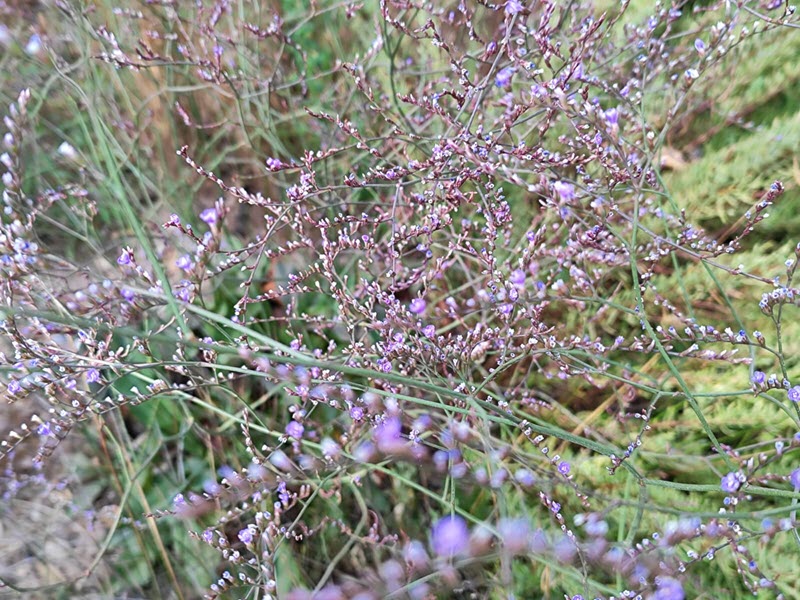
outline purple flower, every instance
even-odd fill
[[[121,296],[126,300],[132,303],[135,298],[135,294],[132,289],[131,291],[129,288],[123,288],[120,292]]]
[[[358,406],[352,406],[349,411],[350,417],[355,421],[361,421],[364,417],[364,411],[362,407]]]
[[[283,165],[282,161],[278,159],[270,157],[266,160],[266,164],[267,168],[271,171],[276,171],[280,169]]]
[[[243,529],[238,532],[238,538],[242,543],[247,544],[252,543],[254,537],[252,529],[249,527]]]
[[[511,84],[511,80],[515,71],[515,68],[510,66],[503,69],[497,73],[495,82],[497,87],[503,88],[507,87]]]
[[[519,0],[507,0],[505,4],[504,12],[508,15],[515,15],[522,11],[523,7]]]
[[[432,338],[435,336],[435,332],[436,330],[434,325],[428,325],[423,328],[422,332],[424,336],[428,338]]]
[[[534,485],[536,481],[535,475],[529,470],[524,468],[519,468],[515,473],[514,477],[517,482],[521,485],[525,487],[529,487]]]
[[[184,255],[176,260],[176,266],[180,269],[184,271],[189,271],[195,266],[191,259],[189,255]]]
[[[217,223],[218,216],[217,212],[215,208],[210,208],[203,210],[200,214],[200,219],[204,222],[209,225],[213,225]]]
[[[419,315],[425,311],[427,304],[425,300],[421,298],[414,298],[409,305],[409,309],[412,314]]]
[[[702,55],[705,54],[706,50],[706,45],[703,40],[698,38],[694,42],[694,46],[697,52]]]
[[[558,470],[561,474],[565,476],[569,474],[571,468],[570,464],[566,461],[561,461],[558,466]]]
[[[377,426],[374,433],[374,437],[377,447],[380,451],[388,454],[402,452],[406,445],[404,438],[401,435],[402,424],[398,417],[389,417]]]
[[[20,392],[22,390],[21,386],[19,382],[15,380],[11,380],[7,385],[7,389],[8,393],[12,394],[16,394]]]
[[[404,559],[412,571],[422,571],[426,569],[430,563],[430,559],[424,546],[420,541],[412,540],[404,547]]]
[[[800,386],[793,386],[788,392],[788,397],[791,401],[796,403],[800,402]]]
[[[513,285],[523,285],[526,277],[524,270],[520,269],[515,269],[511,274],[509,279]]]
[[[513,555],[525,552],[529,545],[531,531],[528,522],[524,519],[501,519],[498,523],[497,527],[499,536],[505,550]]]
[[[799,468],[792,471],[789,477],[789,481],[796,490],[800,490],[800,468]]]
[[[754,371],[751,377],[752,383],[759,385],[764,383],[766,377],[764,371]]]
[[[721,478],[721,490],[727,493],[732,493],[739,489],[740,485],[738,474],[735,472],[731,472]]]
[[[684,600],[685,594],[681,582],[671,577],[659,577],[657,580],[657,585],[656,592],[653,596],[653,600]]]
[[[434,551],[438,556],[449,557],[463,553],[468,549],[469,543],[469,531],[466,523],[462,517],[454,515],[441,518],[434,526],[432,530],[432,547]]]
[[[126,265],[130,265],[132,262],[132,253],[130,248],[125,248],[117,259],[117,264],[122,266]]]
[[[304,432],[304,426],[297,421],[293,420],[286,425],[285,431],[286,435],[299,441],[302,437]]]
[[[39,436],[46,437],[52,435],[52,431],[50,421],[43,423],[37,428],[37,433]]]
[[[86,376],[87,382],[92,383],[100,383],[101,379],[100,375],[99,370],[94,368],[87,369]]]
[[[613,128],[618,126],[619,116],[619,111],[615,108],[611,108],[603,112],[605,121],[609,126]]]
[[[562,201],[571,202],[575,197],[575,189],[573,185],[569,183],[560,181],[553,184],[553,188],[556,193]]]

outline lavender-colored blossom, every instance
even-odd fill
[[[426,301],[421,298],[414,298],[411,302],[409,306],[409,310],[412,314],[419,315],[425,312],[427,305]]]
[[[525,487],[529,487],[534,485],[536,481],[535,475],[529,470],[524,468],[520,468],[515,472],[514,477],[517,482],[521,485]]]
[[[795,386],[788,390],[787,396],[791,401],[796,403],[800,402],[800,384],[799,386]]]
[[[130,249],[124,249],[120,255],[117,259],[117,264],[123,266],[132,264],[132,253]]]
[[[15,380],[11,380],[7,385],[7,389],[8,393],[12,394],[16,394],[20,392],[22,388],[19,382]]]
[[[525,281],[526,275],[523,269],[515,269],[510,275],[509,280],[512,284],[517,285],[523,285]]]
[[[278,159],[270,157],[266,161],[266,165],[268,169],[272,171],[276,171],[283,167],[282,161]]]
[[[752,373],[751,380],[753,384],[759,385],[763,384],[766,378],[765,372],[757,370]]]
[[[702,55],[705,54],[706,50],[706,46],[705,42],[701,39],[697,38],[694,42],[694,46],[697,52]]]
[[[248,527],[243,529],[238,532],[238,538],[241,542],[245,544],[249,544],[253,542],[254,537],[252,528]]]
[[[341,448],[339,444],[329,437],[325,437],[320,441],[320,446],[323,456],[329,457],[332,459],[338,458],[341,453]]]
[[[100,373],[98,369],[91,368],[86,371],[86,378],[87,382],[92,383],[100,383],[101,379]]]
[[[297,421],[291,420],[286,426],[285,431],[286,435],[297,440],[301,439],[305,430],[303,425]]]
[[[496,76],[495,83],[497,87],[505,88],[510,86],[512,77],[513,77],[515,71],[514,67],[509,66],[504,68],[498,72]]]
[[[43,48],[41,37],[37,34],[32,34],[29,38],[25,46],[25,52],[29,55],[35,55],[39,53]]]
[[[507,15],[515,15],[522,11],[523,7],[522,3],[517,0],[507,0],[505,4],[504,10]]]
[[[132,290],[128,288],[123,288],[120,292],[121,296],[126,300],[130,302],[133,302],[135,298],[135,292]]]
[[[604,111],[603,115],[606,122],[610,127],[618,127],[619,121],[619,113],[617,108],[611,108]]]
[[[506,551],[512,555],[521,554],[527,550],[529,546],[531,532],[529,524],[525,519],[501,519],[498,523],[497,528],[501,543]]]
[[[37,434],[42,437],[47,437],[52,435],[52,429],[51,424],[48,420],[48,422],[41,423],[37,429]]]
[[[573,185],[567,182],[558,181],[553,184],[553,188],[556,193],[562,201],[570,202],[574,200],[575,196],[575,189]]]
[[[563,475],[569,475],[571,467],[568,461],[561,461],[558,465],[558,471]]]
[[[738,475],[736,472],[731,472],[721,478],[721,490],[727,493],[732,493],[738,490],[740,486],[740,483]]]
[[[800,468],[799,468],[792,471],[789,477],[789,481],[796,490],[800,490]]]
[[[454,515],[452,516],[446,516],[437,521],[432,530],[431,541],[433,550],[438,556],[445,557],[450,557],[465,553],[469,545],[469,531],[465,521],[461,516]]]
[[[429,339],[434,337],[435,335],[436,329],[434,325],[426,325],[422,330],[423,335]]]
[[[218,214],[216,208],[209,208],[204,210],[200,214],[200,219],[204,222],[209,225],[215,225],[218,219]]]
[[[376,427],[374,433],[374,438],[377,448],[382,452],[387,454],[400,452],[406,447],[406,441],[401,434],[402,425],[399,417],[389,417]]]
[[[423,544],[416,540],[412,540],[404,547],[404,559],[412,571],[423,571],[428,568],[430,562],[430,558]]]
[[[195,266],[191,259],[190,255],[183,255],[176,260],[176,266],[180,269],[184,271],[189,271]]]
[[[681,582],[674,578],[670,577],[659,577],[657,580],[657,585],[653,600],[684,600],[685,594]]]
[[[281,450],[276,450],[270,455],[269,459],[270,463],[279,469],[284,471],[288,471],[292,470],[293,466],[288,456]]]

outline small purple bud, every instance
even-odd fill
[[[432,530],[432,547],[434,551],[438,556],[447,557],[451,557],[455,555],[462,554],[468,549],[469,543],[469,531],[466,523],[462,517],[454,515],[441,518],[434,526]]]
[[[421,298],[414,298],[409,305],[409,309],[412,314],[419,315],[425,312],[427,304],[425,300]]]
[[[694,42],[694,46],[697,52],[702,55],[705,54],[706,50],[706,45],[703,40],[698,38]]]
[[[189,271],[195,266],[191,259],[190,255],[184,255],[177,259],[175,265],[180,269],[184,271]]]
[[[522,554],[528,549],[531,531],[528,522],[523,519],[501,519],[498,523],[497,527],[500,540],[503,545],[504,549],[512,555]]]
[[[523,285],[525,281],[526,275],[523,269],[517,269],[512,272],[509,278],[510,282],[515,285]]]
[[[513,75],[515,71],[514,67],[506,67],[497,73],[495,83],[497,87],[504,88],[510,86]]]
[[[293,420],[286,425],[285,431],[286,435],[297,440],[302,439],[304,431],[304,426],[297,421]]]
[[[569,475],[571,467],[569,463],[566,461],[561,461],[558,466],[558,470],[561,474],[565,476]]]
[[[120,255],[117,260],[117,264],[122,266],[126,265],[130,265],[132,262],[132,253],[130,249],[124,249]]]
[[[92,383],[100,383],[101,379],[100,375],[99,370],[94,368],[90,368],[86,373],[87,382]]]
[[[732,493],[739,489],[740,483],[737,472],[731,472],[721,478],[721,490],[727,493]]]
[[[759,385],[764,383],[766,377],[764,371],[754,371],[751,377],[752,383]]]
[[[288,456],[281,450],[276,450],[270,455],[269,459],[270,463],[274,465],[277,468],[284,471],[292,471],[293,466]]]
[[[252,543],[254,537],[252,529],[249,527],[243,529],[238,532],[238,538],[242,543],[247,544]]]
[[[793,386],[788,392],[788,397],[792,402],[796,403],[800,402],[800,386]]]
[[[213,225],[217,223],[218,216],[217,212],[215,208],[210,208],[203,210],[200,214],[200,219],[204,222],[209,225]]]
[[[671,577],[657,577],[657,585],[655,594],[652,596],[653,600],[685,600],[685,594],[681,582]]]
[[[280,169],[283,165],[282,161],[278,159],[270,157],[266,160],[266,164],[267,168],[271,171],[276,171]]]
[[[795,490],[800,490],[800,468],[799,468],[792,471],[789,477],[789,480]]]
[[[618,126],[619,118],[619,111],[615,108],[611,108],[603,112],[606,121],[608,125],[612,128]]]
[[[575,197],[575,189],[573,185],[569,183],[560,181],[553,184],[553,188],[556,193],[562,201],[571,202]]]

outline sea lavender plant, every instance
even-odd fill
[[[587,2],[463,2],[453,8],[394,0],[370,7],[340,2],[314,3],[304,11],[243,14],[224,2],[152,7],[150,15],[120,10],[118,28],[65,5],[62,10],[102,47],[95,60],[120,72],[171,78],[169,120],[183,135],[171,150],[188,190],[214,199],[145,228],[125,196],[111,143],[90,170],[80,166],[85,148],[57,146],[82,184],[29,194],[23,168],[29,92],[22,92],[6,118],[2,280],[7,398],[30,407],[30,416],[2,441],[3,460],[32,442],[34,464],[42,466],[66,437],[85,424],[97,423],[101,441],[129,438],[145,406],[179,405],[169,440],[163,442],[165,471],[178,473],[182,492],[154,507],[142,500],[140,510],[155,531],[176,519],[218,562],[204,592],[210,598],[254,592],[268,598],[379,598],[561,594],[566,598],[691,598],[704,563],[724,554],[739,574],[737,590],[786,592],[775,569],[752,556],[759,544],[779,543],[796,524],[792,513],[798,479],[789,458],[799,445],[800,413],[786,351],[783,312],[797,302],[793,261],[777,277],[730,265],[786,190],[778,180],[765,189],[726,236],[703,228],[670,189],[659,157],[678,124],[694,122],[712,81],[763,40],[797,24],[793,9],[766,15],[759,3],[718,3],[688,20],[687,7],[659,4],[643,19],[630,15],[629,3],[603,13]],[[129,208],[117,248],[87,267],[43,244],[54,209],[65,208],[87,224],[113,199]],[[708,416],[721,401],[759,403],[784,419],[777,439],[744,443]],[[374,26],[370,41],[323,66],[310,60],[316,25],[336,22],[349,31]],[[742,320],[720,277],[771,287],[758,304],[767,337]],[[710,312],[686,290],[682,273],[689,270],[721,299],[724,311]],[[710,393],[690,374],[710,364],[741,385]],[[172,444],[211,457],[204,476],[188,475]],[[664,448],[657,434],[693,422],[695,436],[685,448]],[[223,140],[246,159],[209,152],[208,139]],[[162,542],[162,562],[177,591],[190,585],[178,580]],[[673,465],[675,456],[703,471],[698,478]],[[755,526],[767,514],[780,520]]]

